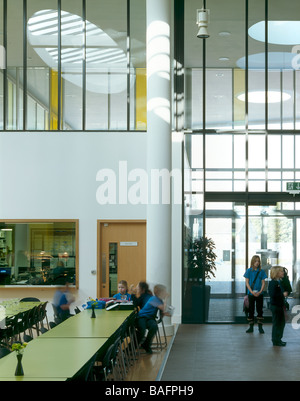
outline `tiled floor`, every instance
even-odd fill
[[[286,325],[283,340],[287,341],[286,347],[273,347],[271,340],[271,324],[264,324],[265,335],[259,333],[256,325],[253,334],[245,334],[247,326],[238,324],[224,324],[218,325],[214,324],[200,325],[180,325],[175,338],[160,381],[257,381],[261,380],[268,381],[281,381],[300,380],[300,330],[295,330],[290,323]]]

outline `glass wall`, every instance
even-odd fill
[[[0,25],[1,38],[6,44],[7,61],[0,85],[1,96],[0,128],[6,130],[71,130],[75,131],[86,130],[102,131],[113,130],[125,131],[146,130],[146,21],[145,0],[85,0],[0,0],[0,14],[3,14],[6,26]],[[3,91],[6,95],[3,103]]]
[[[196,10],[202,7],[196,0],[185,1],[184,49],[185,61],[185,157],[184,252],[183,271],[187,273],[195,242],[204,237],[214,239],[217,266],[216,277],[205,278],[211,288],[210,300],[219,298],[237,300],[230,304],[231,321],[237,309],[239,316],[241,311],[237,304],[243,292],[243,272],[248,266],[250,254],[262,249],[261,240],[264,234],[253,235],[261,218],[260,212],[254,217],[257,210],[251,206],[254,202],[259,210],[269,202],[284,202],[275,216],[264,219],[269,234],[270,246],[283,257],[284,249],[289,249],[293,257],[280,259],[289,269],[294,285],[296,278],[296,221],[298,214],[298,202],[287,190],[287,183],[300,181],[300,166],[298,161],[299,145],[299,68],[300,64],[298,39],[296,33],[299,27],[300,4],[292,0],[287,0],[283,9],[278,2],[266,0],[223,0],[204,1],[203,6],[209,11],[208,30],[209,38],[197,38]],[[199,321],[199,316],[192,316],[188,303],[183,297],[183,314],[188,322]],[[285,226],[288,233],[284,238],[276,232],[277,228]],[[202,294],[198,309],[208,303],[206,296]],[[212,309],[204,320],[213,320]],[[240,240],[236,236],[239,223]],[[292,219],[283,217],[292,212]],[[187,246],[192,237],[192,246]],[[236,252],[240,252],[238,260]]]
[[[78,286],[78,221],[57,221],[53,222],[47,221],[2,221],[0,224],[0,285],[23,285],[28,286],[32,285],[37,286],[60,285],[68,283]]]

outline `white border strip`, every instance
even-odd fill
[[[168,346],[167,351],[161,366],[159,370],[158,374],[155,380],[156,381],[161,381],[161,378],[165,368],[170,352],[174,341],[177,333],[178,327],[179,329],[179,324],[178,324],[175,329],[175,331],[171,340]]]

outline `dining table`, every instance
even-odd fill
[[[116,310],[108,311],[104,309],[96,309],[94,319],[91,310],[86,309],[81,312],[70,317],[61,323],[29,342],[24,351],[22,361],[24,376],[15,376],[15,371],[17,364],[16,352],[12,352],[4,357],[0,359],[0,381],[64,381],[71,378],[96,354],[100,355],[104,352],[108,345],[109,341],[129,316],[134,312],[131,310]]]
[[[23,352],[22,363],[24,374],[23,376],[15,376],[17,364],[17,359],[15,351],[0,359],[0,381],[38,381],[43,380],[48,381],[65,381],[73,377],[101,348],[106,343],[106,338],[50,338],[43,341],[40,336],[29,342]]]
[[[117,331],[122,324],[133,312],[132,310],[119,310],[107,311],[104,309],[95,309],[95,318],[91,317],[93,311],[86,309],[81,312],[69,318],[57,326],[53,329],[48,331],[39,337],[42,339],[55,338],[109,338]]]

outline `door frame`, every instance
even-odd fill
[[[132,220],[128,219],[124,220],[120,219],[97,219],[97,298],[100,298],[100,290],[102,282],[101,267],[101,250],[101,239],[100,230],[101,224],[128,224],[132,223],[137,224],[146,224],[147,227],[147,221],[148,220],[144,219],[137,220],[133,219]],[[146,246],[147,244],[147,237],[146,239]],[[146,247],[146,253],[147,251],[147,245]]]

